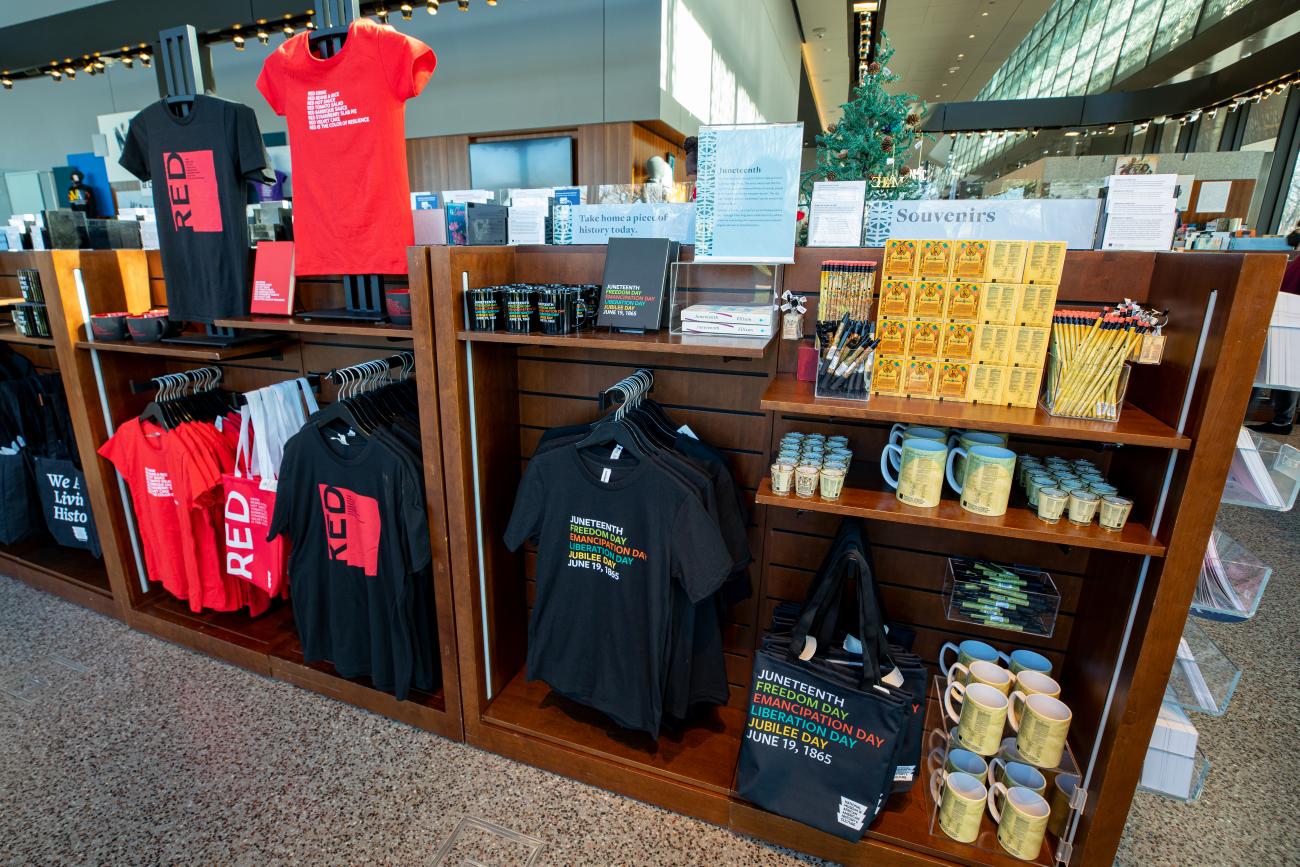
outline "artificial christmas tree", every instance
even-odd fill
[[[921,115],[925,107],[915,95],[903,93],[890,95],[884,86],[902,78],[887,67],[894,51],[882,33],[877,59],[868,65],[864,79],[854,91],[851,100],[843,105],[841,119],[816,138],[818,166],[802,175],[802,190],[805,198],[810,197],[813,181],[867,180],[867,200],[914,198],[919,194],[921,183],[902,163],[918,137]]]

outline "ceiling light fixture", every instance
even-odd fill
[[[426,10],[429,15],[435,15],[439,12],[440,0],[426,0]]]
[[[144,67],[150,67],[152,59],[150,53],[140,53],[137,57]]]
[[[469,0],[458,0],[458,7],[460,11],[465,12],[469,12]]]
[[[63,75],[62,71],[56,68],[49,70],[49,73],[55,81],[59,81],[62,79]]]
[[[282,28],[282,31],[286,39],[290,38],[293,35],[295,31],[292,25],[288,23],[285,23]]]
[[[264,28],[260,27],[259,28],[256,35],[260,43],[264,44],[268,44],[269,40],[269,33]]]
[[[245,50],[245,38],[241,35],[237,34],[232,37],[232,41],[236,50],[242,51]]]
[[[11,90],[13,86],[13,81],[9,77],[7,71],[0,79],[0,85],[6,90]]]
[[[413,13],[413,6],[408,3],[402,3],[399,8],[403,20],[411,20]]]
[[[489,7],[493,7],[497,5],[498,0],[486,0],[486,3]]]
[[[976,35],[972,33],[973,34],[969,34],[968,38],[970,39],[974,39]]]

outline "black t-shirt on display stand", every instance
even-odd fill
[[[246,213],[248,180],[263,180],[268,161],[255,114],[250,107],[223,99],[201,95],[195,97],[189,114],[177,118],[162,100],[144,108],[132,119],[119,163],[134,175],[152,183],[170,317],[174,321],[211,322],[215,319],[247,316],[250,296],[249,247]]]

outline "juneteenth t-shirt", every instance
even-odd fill
[[[504,541],[512,551],[529,539],[538,546],[535,602],[529,625],[527,676],[545,682],[562,695],[604,712],[621,726],[658,735],[670,649],[673,582],[695,603],[715,592],[728,576],[733,561],[715,525],[694,493],[649,461],[603,460],[569,446],[534,456],[524,474]]]
[[[296,275],[349,274],[406,274],[406,248],[414,243],[405,143],[404,102],[419,94],[435,70],[436,57],[426,44],[363,17],[350,24],[347,37],[337,54],[325,59],[311,53],[308,30],[288,39],[266,59],[256,85],[274,111],[286,118],[293,169],[295,264]]]
[[[163,100],[144,108],[131,121],[119,164],[142,180],[151,180],[170,319],[201,322],[247,315],[250,295],[249,244],[245,206],[248,200],[248,180],[261,181],[268,161],[255,114],[248,106],[215,97],[196,96],[186,117],[175,116]]]

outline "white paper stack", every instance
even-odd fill
[[[771,336],[773,327],[773,310],[765,305],[733,305],[699,304],[684,308],[681,314],[681,331],[685,333],[761,337]]]
[[[1107,215],[1102,250],[1169,250],[1177,220],[1177,201],[1176,194],[1178,177],[1175,173],[1154,175],[1113,175],[1108,178],[1106,205]]]
[[[1243,498],[1273,509],[1284,509],[1286,503],[1261,455],[1252,433],[1243,427],[1239,432],[1236,450],[1233,457],[1225,487],[1233,492],[1232,500],[1239,501]]]
[[[1194,774],[1198,731],[1178,704],[1167,698],[1162,704],[1143,767],[1140,783],[1143,787],[1185,799],[1190,797]]]

